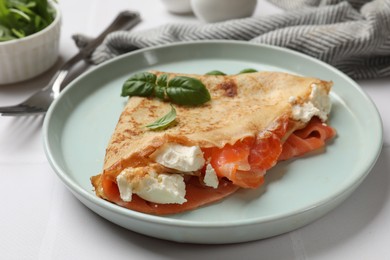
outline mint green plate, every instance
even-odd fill
[[[210,41],[177,44],[140,50],[120,57],[95,68],[72,82],[49,109],[44,122],[44,145],[48,160],[59,177],[75,196],[89,208],[106,219],[133,231],[159,238],[181,242],[216,244],[242,242],[260,239],[284,233],[303,226],[319,218],[337,206],[352,193],[367,175],[374,164],[380,152],[382,144],[382,127],[380,117],[373,103],[353,80],[334,68],[317,60],[290,50],[274,47],[241,42],[223,41]],[[325,152],[311,155],[281,163],[268,172],[265,185],[257,190],[241,190],[232,196],[220,202],[187,213],[168,216],[153,216],[125,209],[98,198],[94,194],[89,178],[101,172],[106,146],[126,101],[120,95],[122,83],[133,73],[152,69],[170,72],[195,73],[202,74],[215,69],[231,74],[236,73],[245,68],[254,68],[258,70],[284,71],[334,81],[334,87],[331,94],[333,105],[330,124],[337,129],[338,135],[327,147]]]

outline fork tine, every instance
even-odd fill
[[[0,115],[3,116],[19,116],[30,115],[37,114],[35,115],[43,114],[47,111],[40,111],[36,110],[38,111],[16,111],[4,112],[0,112]]]
[[[4,107],[0,107],[0,114],[4,116],[8,116],[21,114],[34,113],[42,113],[46,112],[46,110],[41,108],[36,107],[32,107],[24,105],[20,105],[16,106],[12,106]]]
[[[36,116],[40,115],[44,115],[44,112],[19,112],[15,113],[0,113],[0,115],[6,117],[8,116],[12,117],[27,116],[38,115]]]
[[[32,95],[23,102],[16,106],[0,107],[0,115],[5,116],[14,116],[36,114],[45,113],[53,100],[57,98],[60,92],[65,86],[63,83],[71,69],[75,64],[89,56],[101,43],[104,40],[108,33],[122,29],[126,26],[128,30],[133,27],[141,21],[139,13],[135,12],[126,11],[120,13],[114,21],[96,38],[90,41],[84,48],[62,65],[46,86]]]
[[[18,111],[26,111],[27,109],[27,107],[25,106],[18,105],[14,106],[10,106],[0,107],[0,113],[4,113]]]

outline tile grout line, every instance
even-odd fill
[[[64,200],[65,189],[62,189],[62,185],[58,179],[53,178],[53,186],[51,194],[50,207],[50,211],[48,220],[44,234],[39,251],[39,257],[38,259],[42,260],[46,260],[55,259],[53,254],[55,251],[56,240],[58,235],[58,222],[61,216],[61,211]]]
[[[290,231],[289,236],[291,241],[291,245],[294,253],[294,259],[297,260],[303,260],[307,259],[306,251],[305,248],[304,243],[299,233],[299,230],[296,230],[291,232]]]

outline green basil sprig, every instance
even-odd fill
[[[143,73],[138,73],[131,76],[124,84],[122,88],[122,91],[121,96],[138,96],[147,97],[152,95],[155,89],[156,75],[152,74],[153,73],[141,72]]]
[[[168,86],[166,89],[166,93],[170,100],[176,104],[185,105],[189,105],[193,106],[197,105],[202,104],[210,100],[210,94],[207,89],[200,80],[194,78],[182,76],[177,76],[179,77],[175,77],[168,82]]]
[[[214,71],[210,71],[206,73],[204,74],[206,75],[227,75],[225,73],[218,70],[212,70]]]
[[[157,79],[157,84],[154,89],[154,95],[158,98],[163,100],[166,99],[166,88],[168,84],[168,75],[166,74],[161,74]]]
[[[252,73],[257,72],[257,70],[250,68],[245,69],[241,70],[238,74]]]
[[[150,124],[146,125],[146,127],[152,130],[161,130],[165,129],[171,125],[175,121],[177,113],[176,114],[176,110],[171,104],[171,110],[165,115],[154,122]]]
[[[218,70],[214,70],[210,71],[204,74],[207,75],[228,75],[223,72]],[[247,68],[242,70],[238,73],[236,74],[252,73],[257,72],[257,70],[251,68]]]
[[[133,75],[125,82],[122,88],[121,96],[136,96],[149,97],[154,96],[160,99],[169,101],[177,104],[191,106],[199,105],[208,102],[211,98],[210,93],[201,81],[194,78],[183,76],[177,76],[169,80],[167,74],[163,74],[158,77],[155,74],[147,72],[141,72]]]

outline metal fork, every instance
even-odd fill
[[[45,87],[35,93],[24,101],[14,106],[10,106],[0,107],[0,114],[3,116],[14,116],[31,115],[42,114],[46,112],[51,104],[59,95],[63,87],[62,85],[71,69],[75,64],[91,55],[94,50],[100,45],[108,33],[118,30],[129,30],[139,23],[141,20],[139,13],[127,11],[120,12],[115,19],[99,36],[91,41],[74,56],[64,63]]]

